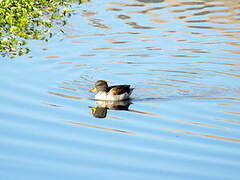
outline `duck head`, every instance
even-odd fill
[[[91,89],[90,92],[107,92],[108,88],[108,85],[106,81],[102,80],[98,80],[95,84],[95,88]]]

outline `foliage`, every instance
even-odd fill
[[[51,31],[51,27],[57,25],[61,27],[67,23],[66,18],[71,16],[72,12],[71,8],[70,1],[65,0],[0,0],[0,55],[3,56],[13,57],[17,55],[22,55],[29,52],[31,50],[25,46],[27,39],[32,39],[43,40],[47,41],[52,35]]]

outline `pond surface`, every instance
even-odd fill
[[[238,180],[240,175],[240,110],[240,50],[240,1],[222,0],[197,1],[187,0],[110,0],[100,1],[94,0],[81,5],[74,5],[77,14],[71,17],[68,25],[64,27],[65,34],[59,33],[47,43],[36,41],[29,42],[31,54],[10,60],[4,59],[0,61],[0,143],[0,173],[3,180],[27,179],[31,180],[76,179],[168,179]],[[99,78],[106,80],[111,84],[130,84],[135,88],[130,102],[123,104],[106,104],[93,101],[94,94],[88,92]]]

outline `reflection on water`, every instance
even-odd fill
[[[130,0],[108,0],[103,2],[94,1],[75,7],[78,14],[74,15],[64,30],[65,34],[43,45],[32,41],[32,58],[20,57],[15,61],[0,61],[0,94],[1,132],[0,139],[2,143],[0,157],[7,159],[4,163],[4,171],[1,175],[4,179],[51,179],[55,177],[59,179],[100,179],[152,179],[202,179],[212,180],[227,179],[237,180],[239,176],[239,143],[240,131],[239,110],[240,106],[239,41],[239,13],[240,5],[238,1],[216,0],[205,1],[179,0]],[[135,89],[130,102],[101,102],[93,100],[93,94],[88,92],[97,79],[106,79],[112,84],[131,84]],[[42,171],[38,178],[33,175]],[[25,164],[24,168],[18,164]]]
[[[159,3],[165,1],[163,0],[138,0],[136,1],[147,3]]]
[[[67,121],[65,122],[73,125],[86,126],[84,127],[96,128],[101,130],[112,131],[121,133],[134,134],[133,132],[130,132],[122,130],[110,128],[99,126],[89,124],[77,122]],[[99,118],[101,118],[100,116]]]
[[[240,139],[231,138],[227,137],[215,136],[213,135],[203,134],[192,132],[187,131],[175,130],[171,130],[169,131],[173,131],[181,133],[188,134],[196,136],[201,136],[211,138],[223,140],[228,141],[236,142],[240,142]]]
[[[130,100],[122,101],[98,101],[97,99],[96,103],[97,107],[90,107],[92,111],[92,115],[97,118],[105,118],[107,115],[107,111],[110,110],[123,110],[127,111],[131,103],[131,101]]]

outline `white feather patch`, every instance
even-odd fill
[[[98,100],[104,100],[115,101],[119,101],[129,99],[130,94],[126,93],[128,92],[118,95],[113,95],[109,93],[103,92],[99,92],[95,95],[95,99]]]

